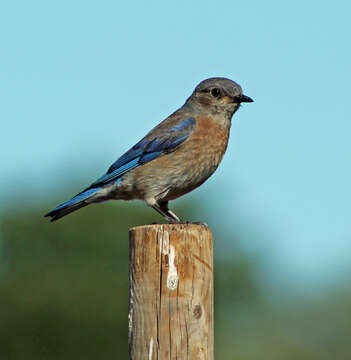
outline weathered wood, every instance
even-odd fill
[[[129,345],[131,360],[193,360],[197,359],[208,360],[213,360],[213,253],[212,234],[209,228],[203,225],[191,224],[163,224],[134,227],[130,231],[130,301],[129,324]]]

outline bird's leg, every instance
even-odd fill
[[[145,200],[147,204],[155,210],[160,214],[170,223],[177,223],[181,222],[181,221],[176,214],[168,209],[168,201],[158,202],[153,198],[150,198]]]
[[[153,204],[155,205],[151,205],[151,207],[164,217],[169,223],[174,223],[179,221],[177,220],[172,217],[166,212],[161,209],[158,203]]]
[[[170,222],[176,222],[178,223],[182,221],[180,219],[173,211],[169,210],[168,205],[168,201],[163,201],[165,202],[160,202],[158,203],[161,210],[166,214],[168,219],[170,218],[171,220],[172,221],[168,220]]]

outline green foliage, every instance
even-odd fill
[[[0,359],[70,359],[127,358],[128,271],[128,229],[138,224],[148,223],[160,219],[152,211],[134,204],[124,204],[119,205],[109,204],[83,209],[55,223],[51,223],[42,217],[44,210],[33,209],[29,211],[10,211],[2,220],[0,263]],[[234,289],[237,274],[246,273],[245,264],[231,264],[232,270],[228,279],[230,286],[218,286],[234,294],[230,289]],[[231,302],[244,301],[243,297],[251,297],[254,291],[250,282],[240,283],[240,293],[248,293],[239,297],[227,297]]]
[[[2,258],[2,268],[0,302],[5,305],[0,307],[0,318],[2,319],[0,352],[4,352],[2,359],[75,359],[79,358],[92,359],[100,358],[102,352],[109,355],[126,353],[126,337],[128,297],[128,220],[133,215],[140,219],[140,214],[130,214],[127,210],[112,209],[107,206],[78,213],[59,222],[52,224],[37,211],[7,216],[3,221]]]
[[[51,223],[42,217],[48,207],[42,206],[24,211],[13,209],[5,214],[1,221],[0,257],[0,358],[5,360],[108,359],[128,359],[127,346],[128,284],[128,229],[133,226],[160,220],[157,214],[136,203],[119,203],[87,207],[55,223]],[[347,294],[339,295],[338,306],[333,308],[335,299],[326,299],[316,304],[282,304],[271,306],[265,302],[259,277],[261,259],[254,258],[237,249],[230,251],[232,241],[224,235],[215,233],[216,248],[228,249],[226,256],[217,257],[215,263],[215,313],[216,359],[292,359],[349,359],[348,342],[351,324],[349,315],[351,297]],[[184,215],[198,212],[187,206],[179,212]],[[244,233],[230,234],[236,238],[245,237]]]

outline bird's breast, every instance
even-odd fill
[[[197,119],[196,129],[184,147],[188,147],[187,154],[188,161],[192,162],[191,172],[200,177],[205,177],[205,179],[213,173],[221,161],[228,145],[229,133],[229,126],[224,126],[209,118],[204,117]]]
[[[173,152],[159,159],[164,161],[164,168],[169,168],[169,177],[171,181],[167,198],[170,199],[178,197],[194,189],[199,186],[210,177],[217,168],[222,159],[228,145],[229,133],[229,126],[225,126],[218,124],[212,119],[203,117],[196,119],[196,129],[186,142]]]
[[[228,142],[230,125],[226,126],[211,119],[206,117],[200,117],[196,119],[196,128],[186,141],[179,146],[173,151],[143,165],[136,168],[122,177],[126,179],[121,183],[126,189],[128,196],[133,191],[136,198],[142,198],[153,197],[157,199],[171,200],[180,196],[194,189],[199,186],[211,176],[218,166],[224,155]]]
[[[228,144],[230,125],[218,123],[211,118],[205,117],[200,117],[197,121],[196,128],[189,140],[189,146],[190,150],[195,156],[195,160],[198,156],[203,162],[210,164],[218,165],[222,158],[226,150]]]

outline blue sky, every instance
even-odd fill
[[[150,1],[146,2],[88,1],[13,1],[0,4],[0,77],[1,161],[2,165],[1,200],[5,207],[14,197],[27,192],[26,201],[30,203],[38,196],[47,197],[47,192],[57,194],[58,203],[71,195],[63,192],[70,178],[84,186],[103,174],[110,164],[149,130],[183,103],[198,82],[210,76],[226,76],[238,82],[255,103],[244,105],[234,117],[228,151],[218,171],[202,188],[189,195],[189,199],[207,199],[209,219],[218,224],[232,224],[254,227],[258,224],[265,232],[264,241],[247,244],[248,247],[265,249],[274,257],[277,268],[284,266],[292,278],[321,279],[340,276],[349,270],[351,245],[350,204],[351,115],[349,98],[351,74],[350,20],[351,5],[346,1],[302,1],[286,2],[253,0],[245,2],[223,1]]]

